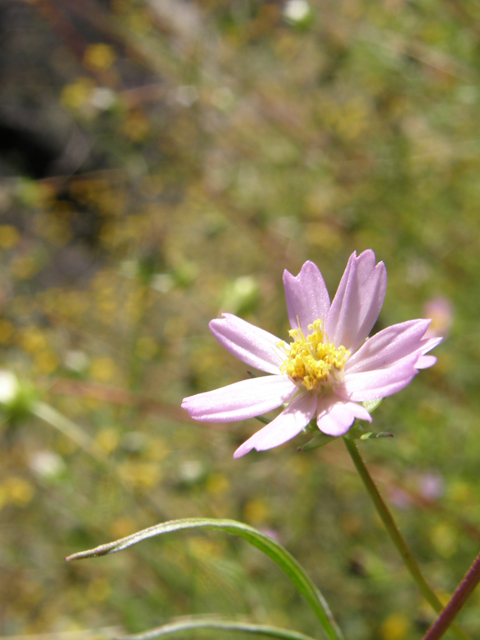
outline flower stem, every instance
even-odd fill
[[[442,603],[427,583],[421,572],[419,567],[394,521],[390,511],[381,496],[359,452],[355,441],[344,437],[344,442],[358,472],[386,529],[412,577],[420,591],[425,598],[436,612],[439,613],[444,609]],[[465,632],[455,625],[452,625],[452,630],[459,639],[466,640],[470,637]]]
[[[478,584],[480,580],[480,554],[479,554],[466,574],[450,600],[437,619],[426,633],[423,640],[439,640],[451,625],[454,619],[459,612]]]

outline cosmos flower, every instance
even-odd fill
[[[430,320],[418,319],[393,325],[367,338],[378,318],[385,296],[387,277],[384,262],[375,263],[375,254],[369,249],[358,255],[351,255],[332,304],[322,276],[317,266],[308,260],[296,276],[284,271],[284,284],[291,331],[289,344],[234,315],[226,314],[210,322],[210,329],[221,345],[246,364],[272,375],[252,378],[215,390],[184,398],[182,405],[195,420],[213,422],[236,421],[258,416],[284,405],[280,414],[238,448],[233,457],[238,458],[254,449],[261,451],[281,445],[301,432],[315,416],[319,431],[331,436],[343,436],[357,419],[371,422],[371,415],[360,402],[380,399],[395,393],[407,386],[420,369],[432,366],[437,358],[425,354],[441,342],[441,338],[425,338]]]

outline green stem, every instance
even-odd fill
[[[419,567],[394,521],[390,511],[381,496],[359,452],[355,441],[344,437],[344,442],[358,472],[386,529],[412,577],[423,596],[437,613],[441,612],[443,608],[442,603],[427,583],[421,572]],[[464,640],[470,640],[468,635],[456,625],[452,625],[452,630],[459,639]]]

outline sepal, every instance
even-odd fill
[[[371,400],[362,402],[362,405],[370,414],[380,406],[384,399],[380,397],[380,399]]]
[[[364,440],[380,438],[389,437],[394,437],[393,434],[386,432],[381,432],[377,433],[371,432],[367,432],[360,436],[359,440]]]
[[[356,421],[347,434],[345,434],[344,438],[352,440],[365,440],[381,438],[388,437],[394,437],[393,434],[386,432],[378,432],[378,433],[367,431],[363,428],[363,426]]]
[[[322,447],[337,439],[337,437],[324,434],[320,432],[304,445],[296,450],[300,452],[309,452]]]

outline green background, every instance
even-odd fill
[[[362,443],[360,447],[423,571],[442,599],[449,597],[478,552],[480,536],[479,438],[480,252],[480,6],[476,2],[383,0],[312,0],[301,19],[288,18],[294,3],[231,0],[6,2],[1,17],[0,122],[15,140],[0,135],[0,365],[19,376],[23,403],[4,407],[0,439],[0,635],[70,634],[113,626],[133,634],[189,613],[217,613],[317,634],[315,619],[279,570],[246,544],[218,533],[171,535],[111,557],[65,565],[64,556],[168,519],[197,516],[239,519],[274,535],[304,566],[322,590],[349,640],[399,640],[422,637],[433,617],[390,544],[339,441],[313,453],[296,453],[306,435],[272,451],[232,460],[233,451],[261,425],[255,420],[211,427],[195,423],[179,408],[183,397],[246,378],[246,367],[220,347],[208,330],[208,321],[227,310],[286,339],[288,326],[281,277],[285,268],[296,274],[307,258],[317,263],[333,296],[350,254],[372,248],[388,269],[388,291],[377,329],[412,318],[434,316],[434,327],[449,336],[436,351],[439,363],[375,411],[373,429],[391,432],[395,438]],[[479,595],[475,594],[459,620],[474,638],[480,631]],[[59,412],[42,418],[31,414],[32,396]]]

